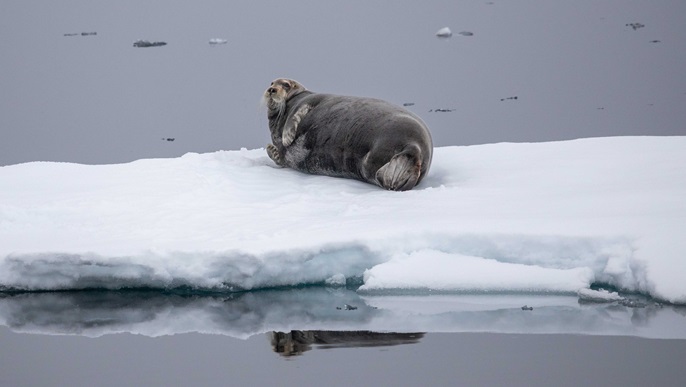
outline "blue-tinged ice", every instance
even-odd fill
[[[124,164],[106,165],[36,162],[0,167],[0,288],[20,290],[151,287],[164,289],[181,288],[230,291],[309,284],[342,284],[346,279],[360,278],[360,294],[442,292],[456,294],[556,294],[576,296],[597,283],[624,292],[639,292],[664,302],[686,304],[686,238],[686,137],[614,137],[543,143],[499,144],[436,148],[430,173],[420,185],[409,192],[391,192],[354,180],[308,175],[275,166],[262,149],[193,154],[171,159],[146,159]]]

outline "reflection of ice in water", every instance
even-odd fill
[[[602,289],[597,290],[587,289],[579,289],[578,293],[580,301],[591,302],[611,302],[624,300],[625,299],[616,292],[612,292]]]
[[[206,293],[184,290],[176,292],[140,291],[96,291],[11,294],[0,299],[0,323],[15,331],[45,334],[70,334],[94,337],[123,332],[155,337],[190,332],[212,333],[241,338],[272,332],[311,331],[380,332],[469,332],[594,334],[686,339],[685,309],[647,302],[636,308],[616,303],[579,303],[577,296],[511,294],[507,295],[430,294],[422,295],[360,295],[349,288],[309,287],[300,289],[274,290],[240,293]],[[302,343],[338,345],[371,345],[373,341],[384,342],[384,338],[369,334],[340,334],[338,342],[333,335],[317,337],[307,335]],[[530,311],[522,311],[523,304],[534,308]],[[340,308],[350,304],[354,309]]]

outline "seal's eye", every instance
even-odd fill
[[[292,89],[291,88],[291,85],[288,83],[283,83],[283,87],[288,90]]]

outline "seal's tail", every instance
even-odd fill
[[[396,191],[404,191],[412,189],[419,182],[421,171],[421,152],[418,146],[412,145],[392,157],[391,160],[381,167],[376,174],[376,179],[379,185],[386,189]]]

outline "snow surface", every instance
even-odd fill
[[[44,161],[0,167],[0,288],[32,290],[141,287],[172,288],[181,286],[225,291],[305,284],[341,284],[345,278],[362,277],[361,294],[425,291],[476,293],[575,294],[597,282],[625,291],[640,292],[670,303],[686,304],[686,242],[683,237],[686,226],[686,137],[615,137],[544,143],[502,144],[436,148],[430,173],[418,188],[407,192],[390,192],[353,180],[308,175],[275,166],[262,149],[189,154],[173,159],[147,159],[118,165],[85,165]]]

